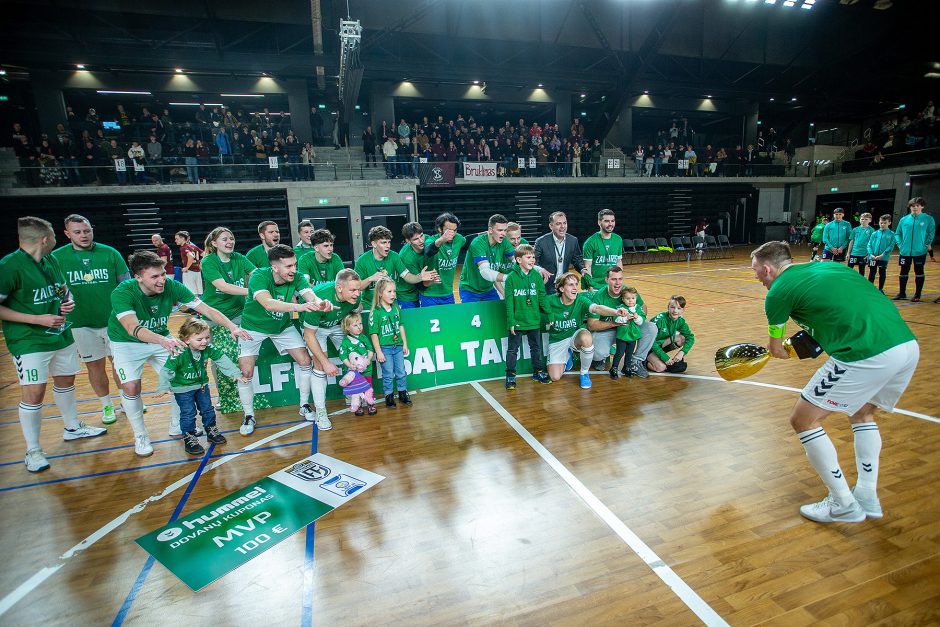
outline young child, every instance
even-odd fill
[[[872,218],[871,213],[863,213],[859,218],[860,225],[852,229],[850,239],[848,250],[848,267],[851,268],[857,265],[859,274],[864,276],[868,258],[868,244],[871,236],[875,231],[870,225]]]
[[[180,409],[180,424],[185,451],[192,455],[202,455],[206,451],[197,438],[196,411],[201,415],[208,441],[217,444],[226,444],[226,439],[219,431],[208,385],[208,363],[210,358],[224,376],[241,379],[240,369],[220,350],[210,345],[210,326],[199,318],[189,318],[179,329],[178,338],[188,346],[167,359],[159,375],[158,391],[172,392]]]
[[[533,269],[535,265],[534,247],[527,244],[521,244],[515,248],[515,263],[509,271],[505,280],[505,301],[509,334],[506,361],[506,390],[516,389],[516,365],[522,338],[526,338],[532,357],[533,379],[544,384],[551,384],[551,379],[543,367],[540,312],[549,313],[546,293],[541,275]]]
[[[376,282],[368,325],[376,357],[382,368],[382,381],[386,407],[391,408],[397,407],[394,392],[396,382],[398,390],[398,400],[409,407],[413,404],[408,394],[404,358],[409,355],[405,330],[401,323],[401,310],[396,301],[396,282],[388,277],[382,277]]]
[[[339,383],[343,389],[345,395],[350,397],[350,410],[357,416],[364,415],[361,402],[366,401],[369,416],[377,414],[372,386],[372,359],[374,355],[363,334],[363,327],[362,318],[359,313],[353,312],[343,318],[342,327],[345,334],[339,349],[339,355],[347,369]]]
[[[616,327],[616,348],[609,374],[612,379],[618,379],[621,373],[625,376],[630,376],[630,367],[632,356],[636,346],[636,342],[642,335],[641,327],[643,323],[642,310],[637,307],[638,292],[634,286],[624,286],[621,292],[621,299],[629,314],[614,319],[620,326]],[[623,358],[623,369],[618,374],[617,366]]]
[[[825,215],[813,228],[810,235],[810,240],[812,248],[811,255],[811,261],[818,261],[821,259],[820,255],[824,228],[828,224],[829,220]]]
[[[647,359],[648,368],[653,371],[660,372],[680,373],[685,371],[687,367],[685,358],[694,345],[694,336],[683,317],[686,301],[682,296],[674,295],[669,300],[667,310],[658,314],[651,318],[651,322],[657,326],[658,330],[657,335]],[[677,353],[670,358],[667,352],[679,349]]]
[[[891,214],[884,214],[879,219],[879,230],[874,232],[869,239],[867,248],[869,269],[868,280],[874,285],[876,270],[879,278],[878,290],[883,294],[887,268],[891,251],[895,248],[896,241],[894,232],[890,228],[893,219]]]

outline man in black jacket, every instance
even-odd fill
[[[555,278],[566,272],[572,265],[580,274],[585,272],[581,248],[577,238],[567,233],[568,226],[566,214],[559,211],[551,214],[549,224],[550,232],[543,235],[536,239],[535,246],[536,265],[551,273],[545,288],[548,295],[555,292]]]

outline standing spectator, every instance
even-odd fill
[[[322,137],[323,131],[323,119],[317,107],[311,107],[310,122],[313,134],[313,138],[316,139]]]
[[[582,151],[580,143],[576,142],[572,149],[572,176],[577,177],[581,177],[581,167]]]
[[[289,134],[283,148],[285,159],[288,165],[288,171],[292,180],[296,181],[300,180],[300,160],[301,146],[293,134]]]
[[[792,165],[793,159],[795,155],[795,147],[788,138],[785,142],[784,148],[784,152],[786,163],[788,170]]]
[[[304,180],[309,181],[315,180],[315,172],[314,168],[315,158],[315,151],[313,145],[308,142],[304,146],[301,152],[301,159],[304,176]]]
[[[145,177],[143,172],[138,173],[137,169],[137,165],[144,166],[146,162],[144,149],[137,140],[134,140],[126,153],[130,161],[129,166],[131,170],[131,179],[132,183],[137,184],[145,181]]]
[[[126,163],[124,171],[117,168],[120,166],[119,161],[123,160],[125,156],[123,149],[118,144],[116,140],[113,139],[109,141],[108,156],[110,160],[111,167],[114,172],[119,185],[124,185],[126,182]]]
[[[568,226],[566,214],[559,211],[551,214],[549,224],[550,232],[543,235],[536,239],[534,246],[534,253],[536,257],[536,264],[549,273],[546,288],[547,294],[553,294],[555,290],[555,280],[573,266],[581,275],[585,272],[581,248],[578,239],[567,232]]]
[[[157,168],[161,182],[165,182],[162,165],[162,144],[157,139],[155,135],[151,134],[150,140],[146,146],[148,162]]]
[[[196,161],[202,166],[204,166],[200,172],[204,175],[199,177],[200,170],[197,169],[197,180],[201,183],[208,183],[209,174],[210,154],[207,146],[201,139],[196,141],[195,147]]]
[[[396,178],[397,174],[396,164],[397,154],[397,147],[395,142],[390,135],[382,146],[387,178]]]
[[[371,126],[368,126],[366,130],[362,134],[362,143],[364,155],[365,155],[366,167],[369,167],[370,161],[373,165],[373,167],[377,167],[375,151],[376,151],[376,138]]]
[[[164,260],[165,270],[168,277],[176,277],[173,259],[172,252],[169,246],[164,242],[159,234],[153,234],[151,237],[151,241],[155,248],[157,256]]]
[[[643,146],[638,144],[635,149],[633,153],[633,157],[635,162],[635,168],[637,176],[642,176],[643,172],[643,165],[645,161],[645,152]]]
[[[224,164],[227,160],[231,162],[231,157],[233,154],[232,141],[224,125],[216,130],[215,141],[217,147],[219,151],[219,157],[220,163]]]
[[[178,231],[175,235],[175,242],[180,248],[180,253],[182,277],[182,282],[195,296],[200,296],[203,292],[203,285],[201,273],[201,261],[204,251],[190,242],[190,234],[186,231]]]
[[[198,173],[196,150],[195,144],[192,138],[188,138],[185,143],[182,150],[188,181],[192,184],[197,184],[199,180]]]

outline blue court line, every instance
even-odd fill
[[[133,447],[133,444],[126,444],[116,446],[69,453],[56,455],[49,455],[46,459],[57,459],[70,457],[124,449]],[[297,424],[297,423],[304,422],[304,418],[299,420],[256,426],[255,430],[267,429],[281,426]],[[153,445],[179,441],[178,435],[170,438],[150,442]],[[18,460],[0,463],[0,468],[8,466],[17,465],[24,462]],[[239,429],[224,430],[220,432],[224,434],[239,432]]]
[[[33,487],[109,475],[182,464],[198,461],[197,457],[135,467],[125,468],[51,480],[11,486],[0,488],[0,493]],[[248,450],[240,450],[213,455],[213,459],[239,454],[253,453],[310,443],[310,439],[297,442],[275,445]]]
[[[132,605],[143,585],[155,561],[153,555],[148,555],[147,561],[139,574],[113,622],[111,627],[121,627]],[[216,444],[211,443],[192,479],[182,496],[168,522],[171,523],[177,519],[213,453]]]
[[[312,618],[314,587],[314,575],[313,571],[314,561],[314,553],[315,521],[308,524],[306,529],[305,554],[303,581],[302,609],[301,622],[301,627],[312,627]],[[311,454],[316,454],[318,450],[318,428],[314,424],[311,442]]]

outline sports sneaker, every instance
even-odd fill
[[[620,373],[615,369],[617,368],[611,368],[609,371],[609,375],[611,379],[615,380],[619,379],[620,375]]]
[[[113,406],[109,406],[104,408],[102,413],[101,422],[106,425],[113,424],[117,420],[115,408]]]
[[[25,458],[26,469],[30,472],[37,473],[48,469],[50,466],[42,448],[34,448],[27,451]]]
[[[847,506],[838,505],[830,494],[820,502],[800,506],[800,514],[806,518],[820,523],[841,522],[854,523],[861,522],[866,519],[866,513],[855,499]]]
[[[205,449],[199,441],[194,432],[188,432],[183,434],[183,442],[186,453],[192,455],[202,455],[205,453]]]
[[[152,455],[154,451],[149,438],[149,434],[141,434],[135,435],[135,452],[138,456],[145,457]]]
[[[410,398],[409,394],[406,389],[398,392],[398,400],[402,403],[407,406],[412,406],[413,402]]]
[[[249,416],[245,416],[243,423],[240,427],[239,431],[241,435],[246,436],[251,435],[255,429],[256,421],[252,415],[247,415]]]
[[[299,407],[299,414],[306,420],[312,422],[316,420],[315,412],[311,406],[305,403]]]
[[[91,438],[100,436],[107,433],[107,428],[93,427],[79,421],[78,427],[71,429],[65,428],[63,431],[63,440],[68,441],[84,438]]]
[[[605,358],[604,360],[599,361],[591,363],[594,370],[600,372],[608,372],[607,361]]]
[[[545,370],[540,370],[533,374],[533,379],[538,382],[542,384],[550,384],[552,383],[551,379]]]
[[[907,298],[906,294],[902,292],[893,297],[892,300],[898,301],[901,300],[906,300]]]
[[[858,496],[856,492],[857,487],[853,489],[853,495],[858,503],[864,511],[868,518],[878,519],[883,517],[883,511],[877,496],[870,498],[865,498]]]
[[[207,438],[210,443],[219,444],[224,444],[228,441],[220,431],[217,425],[214,424],[207,428]]]
[[[640,378],[645,379],[649,377],[649,372],[644,361],[633,359],[631,365],[630,370],[631,376],[635,376]]]
[[[329,418],[325,409],[317,409],[317,417],[315,423],[318,429],[323,431],[332,429],[332,424]]]
[[[565,366],[565,370],[566,372],[572,370],[573,366],[573,354],[571,350],[569,348],[568,354],[568,358]]]
[[[580,387],[583,389],[590,389],[592,386],[592,384],[589,373],[582,373],[580,376]]]
[[[505,386],[506,390],[516,390],[516,375],[507,375],[506,377]]]

